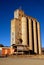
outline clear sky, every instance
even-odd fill
[[[44,47],[44,0],[0,0],[0,44],[2,44],[6,46],[10,46],[10,23],[12,18],[13,20],[14,16],[14,12],[15,10],[20,8],[21,6],[21,8],[25,13],[26,14],[35,18],[40,22],[41,30],[41,39],[42,47]]]

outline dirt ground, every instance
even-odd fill
[[[44,65],[44,57],[43,59],[44,56],[30,56],[26,55],[28,56],[11,56],[3,58],[0,58],[0,65]]]

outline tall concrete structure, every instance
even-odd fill
[[[26,46],[24,45],[28,46],[28,47],[30,54],[41,54],[41,46],[40,33],[40,25],[38,21],[36,19],[26,15],[24,13],[22,10],[17,9],[14,13],[14,19],[11,20],[11,45],[15,44],[13,45],[20,45],[18,44],[22,45]]]

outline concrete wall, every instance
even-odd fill
[[[41,41],[40,37],[41,39],[40,34],[40,24],[41,23],[37,22],[37,29],[38,37],[38,41],[39,53],[39,54],[43,53],[41,51]]]
[[[31,19],[28,20],[29,28],[29,49],[32,50],[33,50],[32,45],[33,44],[32,39],[32,23]]]
[[[26,16],[22,10],[16,10],[14,13],[14,18],[15,19],[11,20],[11,45],[14,44],[19,44],[19,42],[20,44],[19,39],[22,39],[23,40],[22,45],[29,45],[28,48],[29,46],[29,50],[31,50],[36,53],[40,54],[41,54],[41,47],[40,34],[40,26],[39,21],[38,23],[36,19],[29,16]],[[27,20],[28,18],[28,22]],[[28,25],[27,26],[27,24],[28,24]],[[28,30],[27,31],[27,29],[28,29]],[[39,52],[40,53],[38,53],[38,52]]]
[[[18,10],[14,11],[14,18],[20,19],[21,21],[21,19],[24,15],[24,12],[22,10],[16,9]]]
[[[22,23],[22,41],[23,39],[22,45],[27,45],[27,22],[26,17],[22,17],[21,21]]]
[[[36,28],[36,22],[37,21],[33,20],[33,27],[34,39],[34,52],[37,53],[37,39]]]

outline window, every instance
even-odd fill
[[[23,18],[23,15],[22,16]]]

